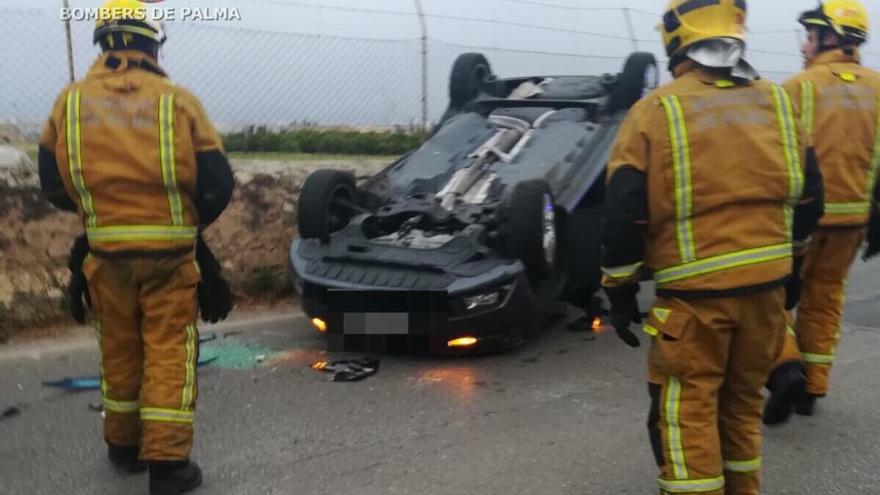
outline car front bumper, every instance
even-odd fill
[[[488,260],[481,269],[461,270],[451,273],[436,265],[406,266],[400,263],[384,263],[375,259],[352,260],[332,255],[339,247],[298,240],[293,243],[290,253],[291,270],[304,313],[313,321],[318,320],[328,338],[331,349],[348,350],[350,341],[357,343],[370,338],[407,338],[427,344],[432,352],[452,352],[501,349],[515,346],[542,324],[542,316],[521,264],[517,261]],[[408,322],[404,332],[400,328],[364,327],[364,317],[403,318]],[[472,338],[476,343],[466,346],[450,346],[450,342],[463,338]],[[401,253],[383,252],[376,257],[385,259],[402,258]],[[382,246],[379,251],[404,249]],[[422,253],[425,258],[431,258],[430,253]],[[422,302],[413,303],[413,296]]]

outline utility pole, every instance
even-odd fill
[[[639,43],[637,38],[632,20],[630,9],[626,7],[622,8],[624,16],[629,32],[633,45],[634,51],[639,51]]]
[[[416,11],[419,21],[421,36],[421,107],[422,129],[426,133],[428,130],[429,125],[428,108],[428,36],[427,25],[423,6],[421,0],[414,0]]]
[[[75,82],[75,74],[73,53],[70,18],[65,21],[66,41],[67,47],[68,65],[70,82]],[[62,0],[63,9],[69,10],[69,0]]]

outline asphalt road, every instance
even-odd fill
[[[538,494],[653,494],[656,471],[646,434],[645,348],[630,350],[606,332],[593,341],[555,326],[537,341],[514,352],[494,357],[457,359],[384,357],[378,374],[359,383],[333,383],[308,365],[326,357],[322,341],[299,315],[272,315],[213,328],[221,333],[245,331],[237,338],[282,352],[255,369],[203,368],[200,373],[200,396],[195,455],[206,471],[203,494],[387,495]],[[70,340],[0,349],[0,408],[18,404],[21,414],[0,420],[0,494],[147,494],[147,476],[126,477],[113,471],[105,461],[99,415],[87,406],[100,400],[95,392],[72,394],[40,387],[41,380],[89,374],[96,370],[94,344],[85,335]],[[820,403],[820,413],[765,433],[765,494],[880,494],[880,392],[880,262],[856,267],[850,286],[845,326],[830,399]]]

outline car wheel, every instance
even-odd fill
[[[300,237],[306,239],[316,238],[324,242],[329,242],[329,235],[345,227],[357,211],[358,193],[353,175],[343,171],[328,169],[321,169],[314,172],[307,177],[300,194],[298,205],[298,223]]]
[[[492,72],[490,64],[484,55],[477,53],[464,53],[457,58],[453,66],[450,78],[449,94],[450,98],[450,109],[459,110],[472,100],[479,95],[482,85],[492,77]]]
[[[611,93],[610,108],[611,112],[629,109],[646,94],[659,86],[660,73],[656,59],[653,54],[645,52],[635,52],[627,60],[615,86]]]
[[[508,232],[505,249],[507,255],[522,261],[526,268],[531,286],[538,286],[560,263],[560,248],[559,224],[552,194],[546,182],[542,180],[531,180],[519,183],[515,186],[511,198],[509,208]]]

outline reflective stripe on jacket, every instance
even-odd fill
[[[84,80],[70,85],[59,97],[40,142],[42,147],[54,151],[62,180],[71,198],[75,200],[91,246],[97,251],[109,252],[166,250],[193,246],[199,222],[195,201],[198,171],[196,152],[223,149],[220,141],[197,99],[185,90],[173,85],[162,74],[141,69],[141,63],[147,56],[136,51],[105,53],[94,65]],[[114,63],[107,63],[112,56],[116,59]]]
[[[703,69],[692,67],[671,83],[655,91],[631,110],[618,135],[609,166],[609,178],[621,167],[631,166],[647,175],[649,215],[645,265],[653,272],[658,288],[683,291],[721,291],[776,282],[788,276],[791,268],[793,211],[803,195],[805,152],[808,142],[802,131],[797,107],[782,87],[760,81],[749,84],[732,84],[720,76]]]
[[[856,49],[846,54],[841,48],[820,54],[807,70],[785,83],[785,87],[802,109],[802,121],[814,144],[825,181],[826,200],[825,215],[819,223],[823,226],[846,226],[867,224],[874,190],[877,183],[880,166],[880,74],[862,66]]]

